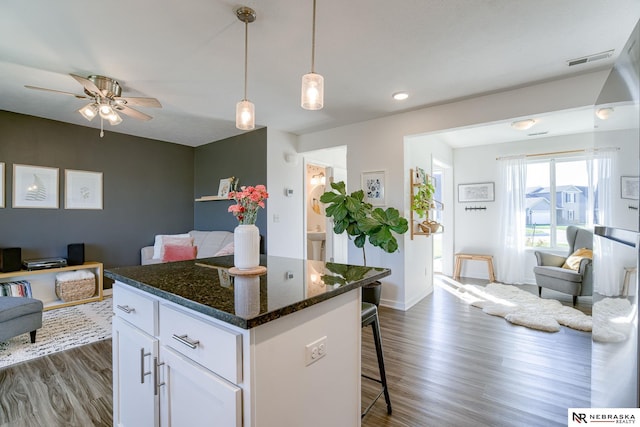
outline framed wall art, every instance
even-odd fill
[[[5,206],[4,180],[5,173],[4,170],[4,163],[0,161],[0,208],[4,208]]]
[[[230,191],[233,191],[233,186],[235,178],[234,177],[230,177],[230,178],[221,179],[219,185],[218,193],[218,197],[227,198]]]
[[[361,176],[362,183],[361,181],[362,188],[365,194],[365,201],[369,203],[373,206],[386,206],[385,183],[385,171],[372,171],[370,172],[363,172]]]
[[[95,172],[66,169],[65,172],[65,209],[80,209],[99,210],[103,209],[103,174],[100,172]]]
[[[57,209],[59,206],[59,198],[58,187],[59,183],[58,168],[13,164],[13,201],[12,206],[15,208],[46,208]]]
[[[494,182],[487,182],[483,183],[458,184],[458,202],[485,202],[494,201],[495,197],[494,192]]]
[[[621,198],[635,200],[639,200],[640,190],[640,177],[636,176],[621,176]]]

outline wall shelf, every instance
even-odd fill
[[[414,181],[414,170],[410,168],[410,236],[412,241],[415,236],[422,235],[426,236],[430,236],[434,234],[441,234],[444,230],[444,226],[441,224],[439,224],[438,230],[434,232],[430,231],[424,231],[419,227],[418,220],[414,220],[413,200],[414,196],[414,189],[422,184]],[[434,205],[435,206],[432,211],[440,210],[444,210],[444,204],[437,200],[433,199]],[[427,174],[426,180],[430,179]]]
[[[198,202],[214,201],[227,200],[231,200],[224,196],[201,196],[200,198],[196,198],[195,201]]]

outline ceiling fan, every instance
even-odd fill
[[[77,111],[90,122],[95,116],[100,116],[101,120],[101,138],[104,134],[102,127],[102,119],[107,120],[110,124],[115,126],[122,122],[122,119],[118,113],[122,113],[136,119],[147,121],[153,117],[133,108],[129,105],[144,107],[163,108],[158,100],[154,98],[142,97],[121,97],[122,88],[116,80],[108,77],[97,75],[91,75],[87,78],[73,74],[69,74],[84,87],[84,95],[27,85],[25,85],[26,88],[57,93],[73,96],[79,99],[89,99],[92,101]]]

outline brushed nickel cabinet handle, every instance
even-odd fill
[[[165,382],[159,382],[159,367],[165,364],[163,363],[165,362],[158,363],[158,361],[157,357],[154,357],[153,366],[154,364],[154,395],[158,396],[159,392],[159,388],[164,385],[165,385]]]
[[[116,307],[121,310],[128,314],[135,311],[135,308],[130,307],[126,305],[122,306],[123,305],[117,305]]]
[[[153,372],[149,371],[145,372],[144,363],[144,358],[151,355],[151,352],[145,353],[144,348],[140,348],[140,378],[141,384],[144,384],[144,377],[151,374]]]
[[[199,341],[197,340],[190,339],[187,334],[181,335],[179,336],[175,334],[173,334],[173,339],[174,339],[183,344],[193,349],[196,349],[199,344]]]

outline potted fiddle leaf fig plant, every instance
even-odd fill
[[[355,245],[363,250],[363,262],[366,267],[366,259],[365,244],[367,239],[371,245],[380,248],[389,254],[398,251],[398,242],[393,233],[402,234],[408,230],[408,223],[406,219],[401,217],[397,209],[390,207],[385,210],[381,208],[375,208],[369,203],[365,201],[364,190],[359,190],[347,195],[345,182],[341,181],[336,183],[331,183],[332,191],[325,192],[319,200],[326,205],[325,212],[326,216],[333,219],[333,233],[340,234],[346,232]],[[373,302],[378,306],[380,297],[380,282],[374,282],[373,290],[368,292],[367,287],[363,288],[363,300]],[[365,297],[366,292],[374,294],[370,297]]]

